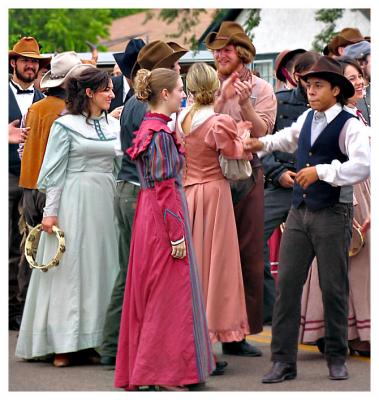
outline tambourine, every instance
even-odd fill
[[[55,234],[58,241],[58,246],[57,251],[53,258],[46,264],[39,265],[35,260],[39,239],[42,230],[42,226],[43,225],[39,224],[32,229],[29,233],[26,240],[25,245],[25,252],[26,260],[28,261],[30,268],[34,268],[44,272],[46,272],[51,268],[58,266],[61,259],[65,250],[65,243],[64,232],[57,227],[53,225],[52,229]]]
[[[358,228],[353,225],[351,242],[350,244],[349,253],[349,257],[351,257],[355,256],[360,252],[363,247],[365,243],[364,238],[359,228]]]

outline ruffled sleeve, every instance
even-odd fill
[[[243,121],[236,123],[229,115],[215,115],[213,125],[206,135],[205,139],[205,143],[209,146],[216,149],[225,157],[231,159],[242,159],[251,160],[252,156],[251,152],[245,152],[243,148],[243,143],[242,138],[245,133],[251,126],[251,122]]]
[[[37,183],[38,189],[42,192],[46,192],[46,203],[44,216],[57,215],[57,210],[59,209],[60,195],[65,181],[70,143],[68,132],[59,122],[54,122],[51,128],[44,158],[40,171]]]
[[[172,244],[177,244],[184,240],[184,234],[183,211],[180,196],[176,188],[176,175],[178,174],[180,163],[180,156],[174,139],[172,135],[163,131],[156,133],[151,143],[149,150],[150,170],[151,178],[154,181],[157,201],[161,209],[164,222],[169,237]]]

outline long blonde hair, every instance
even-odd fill
[[[170,94],[175,89],[179,77],[178,73],[170,69],[164,68],[158,68],[151,71],[144,69],[140,69],[137,73],[134,82],[134,86],[135,94],[138,100],[145,101],[152,105],[156,105],[159,101],[159,96],[163,89],[167,89]]]

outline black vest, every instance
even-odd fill
[[[311,146],[311,133],[314,110],[311,110],[308,114],[299,136],[297,155],[297,159],[296,170],[299,171],[303,168],[320,164],[330,164],[335,158],[342,163],[347,161],[349,157],[341,152],[339,145],[339,139],[340,133],[346,121],[355,116],[343,110],[330,122]],[[304,190],[295,182],[292,205],[297,208],[304,202],[309,209],[314,211],[331,206],[339,201],[340,193],[340,187],[335,187],[326,182],[318,179],[317,181]]]
[[[17,150],[19,145],[17,144],[9,144],[9,172],[17,176],[21,175],[20,174],[21,162],[19,158]],[[9,115],[8,124],[17,119],[21,122],[22,115],[17,102],[14,94],[12,90],[9,85]],[[44,98],[43,94],[39,91],[35,89],[34,92],[33,103]]]

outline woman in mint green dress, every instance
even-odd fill
[[[51,226],[56,225],[65,232],[66,250],[59,266],[46,272],[33,270],[28,292],[16,349],[16,355],[24,360],[54,354],[54,365],[58,367],[67,366],[78,361],[95,362],[98,355],[94,349],[101,345],[104,320],[116,276],[119,270],[117,231],[113,203],[115,192],[114,168],[121,153],[117,150],[119,146],[119,121],[105,113],[114,97],[111,80],[108,74],[90,66],[68,82],[68,113],[55,121],[52,127],[38,181],[38,189],[46,192],[46,203],[42,225],[43,229],[35,261],[46,264],[56,252],[57,242]]]

